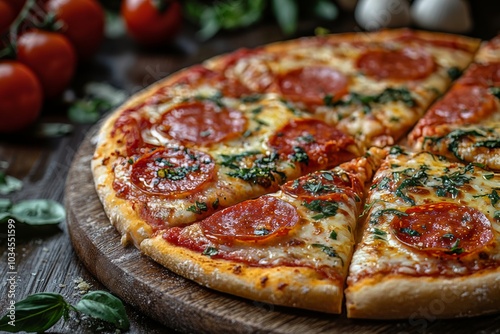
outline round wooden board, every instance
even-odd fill
[[[92,139],[99,126],[95,126],[89,133],[76,154],[68,174],[65,191],[65,200],[68,229],[74,249],[88,270],[112,292],[144,313],[169,327],[185,332],[208,333],[349,333],[371,333],[375,332],[394,333],[418,332],[437,333],[451,332],[456,333],[469,333],[481,331],[481,333],[497,332],[500,321],[500,315],[480,317],[472,319],[436,320],[441,306],[439,300],[430,301],[428,310],[416,310],[415,317],[398,321],[375,321],[348,319],[343,315],[333,315],[281,307],[235,297],[205,288],[173,273],[146,257],[133,247],[123,247],[120,243],[120,237],[106,216],[95,191],[89,163],[94,150]]]

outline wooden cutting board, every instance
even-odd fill
[[[236,297],[208,289],[175,274],[157,264],[132,247],[123,247],[120,243],[120,236],[110,224],[95,191],[90,166],[90,162],[94,149],[92,138],[97,131],[97,125],[88,134],[75,156],[68,174],[65,191],[65,203],[67,211],[67,224],[73,246],[78,256],[92,274],[107,287],[110,291],[152,318],[171,328],[185,332],[208,333],[369,333],[377,332],[390,333],[471,333],[475,332],[488,333],[500,333],[500,315],[487,316],[470,319],[436,320],[441,304],[439,300],[431,301],[427,310],[416,310],[416,314],[425,317],[420,319],[413,317],[407,320],[391,321],[375,321],[346,319],[345,315],[332,315],[281,307]]]

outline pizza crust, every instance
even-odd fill
[[[144,240],[140,246],[141,251],[159,263],[180,275],[212,289],[261,302],[307,309],[329,313],[340,313],[343,299],[343,281],[333,281],[322,276],[314,269],[302,267],[292,267],[280,266],[271,268],[265,267],[256,267],[221,259],[215,259],[188,249],[171,245],[159,235],[153,238]]]
[[[448,278],[444,277],[418,277],[399,275],[379,275],[361,280],[346,289],[346,297],[347,317],[352,318],[387,319],[445,318],[468,317],[497,312],[500,308],[500,268],[479,272],[468,276]]]

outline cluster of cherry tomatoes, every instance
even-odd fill
[[[53,99],[59,96],[69,85],[74,75],[78,62],[87,60],[93,56],[100,46],[104,35],[105,15],[102,5],[96,0],[0,0],[0,45],[0,132],[11,132],[19,130],[34,122],[39,116],[44,99]],[[141,44],[152,45],[166,42],[176,34],[180,27],[182,19],[181,7],[178,1],[166,0],[122,0],[121,13],[129,34]]]

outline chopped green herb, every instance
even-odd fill
[[[499,148],[500,148],[500,140],[496,139],[498,140],[489,140],[481,141],[474,143],[474,147],[484,147],[492,149]]]
[[[458,67],[450,67],[449,69],[448,67],[447,73],[451,80],[453,81],[457,79],[461,76],[462,72]]]
[[[188,166],[183,166],[172,168],[163,168],[158,170],[156,174],[160,178],[164,178],[175,181],[181,180],[183,179],[189,174],[200,170],[200,165],[198,164],[194,164],[196,165]]]
[[[494,206],[500,201],[500,197],[495,189],[494,189],[491,194],[488,195],[488,197],[490,200],[492,205]]]
[[[386,240],[386,238],[387,232],[384,231],[377,228],[373,228],[373,231],[374,239]]]
[[[421,235],[418,231],[415,230],[408,227],[405,227],[400,229],[400,232],[408,235],[413,237],[417,237]]]
[[[293,146],[294,153],[291,154],[291,161],[296,162],[300,162],[305,164],[308,165],[309,159],[309,157],[307,153],[302,147],[296,146],[294,148]]]
[[[335,257],[340,258],[334,248],[332,247],[321,244],[315,244],[317,243],[310,245],[313,247],[321,249],[324,253],[331,257]]]
[[[187,211],[194,212],[192,213],[200,214],[203,212],[204,212],[208,211],[208,207],[206,203],[196,201],[195,204],[187,208]]]
[[[493,94],[496,98],[500,99],[500,87],[490,87],[490,89],[489,89],[492,95]]]
[[[201,137],[207,137],[211,135],[212,133],[212,131],[210,130],[204,130],[206,131],[201,131],[200,134]]]
[[[203,252],[202,251],[202,255],[206,255],[211,257],[217,255],[218,253],[218,249],[212,246],[207,246]]]
[[[244,96],[240,98],[240,101],[244,103],[254,103],[259,101],[264,97],[260,94],[254,94],[250,95]]]
[[[395,215],[398,216],[408,216],[408,214],[402,211],[396,209],[390,208],[388,209],[382,209],[375,212],[371,215],[369,223],[372,224],[377,224],[379,219],[382,215],[389,214]],[[366,204],[365,206],[365,211],[366,209]]]
[[[259,227],[254,230],[254,235],[259,236],[264,236],[269,234],[270,232],[267,228],[263,227]]]
[[[314,200],[308,203],[303,201],[303,206],[312,211],[315,212],[319,213],[319,214],[312,216],[313,217],[311,218],[316,220],[328,217],[335,216],[337,212],[338,208],[338,203],[332,201],[318,200]]]
[[[464,252],[464,249],[460,247],[459,248],[460,240],[461,239],[456,239],[456,240],[447,253],[452,254],[460,254]]]
[[[215,211],[219,206],[219,198],[218,198],[212,202],[212,207]]]
[[[456,237],[451,233],[447,233],[442,236],[441,237],[441,238],[446,239],[452,239]]]
[[[389,154],[397,155],[400,154],[405,154],[403,149],[399,146],[395,145],[396,146],[392,146],[389,152]]]
[[[487,180],[489,180],[493,178],[494,178],[495,175],[493,174],[483,174],[482,177]]]
[[[332,230],[329,237],[334,240],[337,240],[337,232],[333,230]]]

